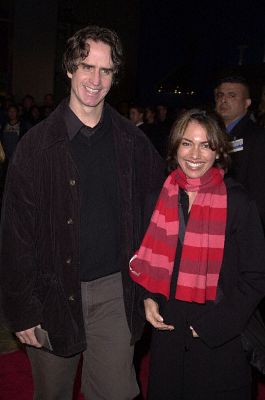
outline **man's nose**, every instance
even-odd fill
[[[94,84],[92,85],[98,86],[100,83],[100,71],[95,69],[94,69],[92,73],[91,78],[90,78],[92,83]]]
[[[221,103],[225,103],[227,100],[227,96],[224,94],[223,94],[220,99],[221,101]]]

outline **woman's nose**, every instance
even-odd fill
[[[192,158],[197,159],[199,158],[200,154],[200,148],[197,146],[193,146],[191,150],[191,154]]]

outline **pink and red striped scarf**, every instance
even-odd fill
[[[226,187],[223,180],[224,173],[221,169],[213,167],[202,177],[197,179],[188,179],[179,167],[169,175],[164,184],[151,219],[149,226],[139,249],[130,261],[130,275],[133,280],[151,292],[164,294],[169,299],[170,285],[173,270],[179,230],[178,201],[179,186],[187,192],[192,191],[198,192],[191,208],[188,223],[186,228],[175,295],[175,299],[190,302],[204,303],[208,300],[215,300],[218,282],[223,256],[227,209],[227,200]]]

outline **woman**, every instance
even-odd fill
[[[215,114],[192,109],[183,114],[172,129],[169,147],[168,165],[171,173],[164,184],[142,244],[130,263],[130,274],[132,279],[145,288],[144,304],[146,318],[153,327],[151,349],[148,400],[249,400],[251,396],[251,371],[241,344],[241,335],[248,320],[265,292],[265,268],[264,239],[260,222],[255,205],[249,200],[243,188],[231,179],[224,179],[224,172],[228,165],[228,146],[223,125]]]
[[[26,123],[22,122],[19,116],[19,111],[18,106],[13,104],[8,107],[7,112],[7,121],[3,128],[2,133],[2,143],[6,156],[8,162],[11,158],[19,140],[25,133],[29,127]]]

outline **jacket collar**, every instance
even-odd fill
[[[68,106],[69,102],[69,97],[66,97],[57,107],[46,119],[36,126],[36,129],[42,130],[42,140],[41,147],[44,149],[48,148],[58,143],[58,142],[69,141],[69,137],[67,131],[66,122],[64,116],[65,111]],[[122,116],[108,104],[106,102],[105,106],[110,112],[111,117],[113,126],[114,136],[117,136],[116,142],[119,147],[118,142],[122,141],[126,142],[128,146],[131,146],[134,136],[139,134],[139,129],[134,126],[129,120]]]
[[[42,145],[43,149],[49,148],[59,142],[69,140],[67,132],[66,122],[65,121],[64,115],[67,105],[68,107],[69,98],[67,98],[62,101],[52,113],[43,121],[38,125],[35,126],[42,131]]]
[[[247,114],[243,116],[239,121],[233,128],[229,133],[232,137],[243,137],[245,133],[245,129],[244,129],[247,124],[248,124],[250,120],[248,115]]]

